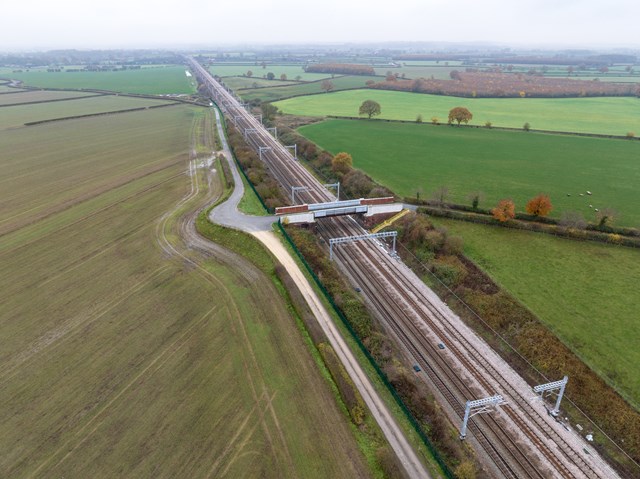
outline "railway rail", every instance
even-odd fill
[[[407,353],[421,365],[432,388],[453,415],[452,420],[461,420],[466,400],[501,393],[509,403],[493,414],[475,417],[470,423],[473,439],[481,450],[485,452],[488,465],[497,475],[510,478],[614,478],[618,474],[593,451],[587,455],[584,442],[573,433],[568,431],[530,402],[531,388],[480,339],[446,308],[410,269],[388,254],[380,243],[368,241],[341,246],[335,251],[339,266],[363,290],[366,299],[382,323],[403,347]],[[258,151],[268,170],[287,192],[293,187],[307,187],[296,195],[308,203],[333,201],[333,195],[308,171],[240,103],[238,99],[193,59],[189,59],[192,68],[213,99],[244,136],[247,142]],[[326,242],[333,237],[367,234],[365,230],[351,217],[324,219],[317,228]],[[447,344],[445,352],[435,346],[439,341]]]

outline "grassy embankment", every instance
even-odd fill
[[[627,97],[579,98],[561,99],[517,98],[495,99],[479,98],[475,99],[389,91],[356,90],[293,98],[275,103],[284,113],[305,116],[358,116],[358,110],[363,101],[370,99],[379,102],[382,112],[379,118],[414,121],[419,113],[427,123],[434,116],[446,124],[450,108],[461,106],[468,108],[473,113],[473,119],[470,124],[483,126],[486,121],[491,121],[494,126],[505,127],[522,128],[525,122],[529,122],[532,129],[609,134],[622,136],[631,131],[640,136],[640,99]]]
[[[468,195],[477,190],[485,192],[482,207],[491,207],[503,198],[513,198],[518,211],[523,211],[527,201],[541,191],[549,195],[555,207],[552,216],[559,217],[563,211],[578,211],[591,221],[595,221],[595,209],[612,208],[620,212],[616,224],[634,227],[640,226],[640,193],[636,187],[640,182],[640,142],[632,141],[482,129],[465,129],[456,127],[347,120],[331,120],[299,128],[300,133],[333,153],[346,151],[353,155],[354,165],[401,196],[415,197],[418,191],[422,198],[428,198],[433,191],[442,186],[448,187],[452,202],[469,204]]]
[[[14,69],[6,68],[0,68],[0,78],[20,80],[27,86],[45,88],[93,89],[116,91],[124,93],[151,94],[190,94],[195,92],[195,79],[186,76],[184,66],[162,66],[148,67],[135,70],[96,72],[47,72],[45,68],[32,69],[14,74]]]
[[[267,280],[265,288],[253,288],[242,274],[214,261],[207,262],[204,271],[167,258],[158,248],[157,221],[190,189],[184,173],[194,108],[182,106],[104,117],[59,122],[1,132],[3,178],[2,201],[29,200],[28,207],[0,213],[4,233],[0,238],[1,287],[6,296],[0,307],[2,381],[0,448],[10,452],[0,459],[0,475],[12,477],[41,473],[70,477],[149,476],[276,476],[350,476],[360,470],[350,433],[284,307]]]

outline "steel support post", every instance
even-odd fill
[[[262,160],[262,155],[264,151],[269,151],[273,149],[270,147],[259,147],[259,158],[261,162]]]
[[[326,188],[336,188],[336,200],[338,200],[339,202],[340,196],[340,182],[335,182],[337,183],[327,184],[322,185]]]
[[[295,192],[298,191],[304,191],[308,190],[308,187],[302,186],[297,186],[299,187],[293,186],[291,186],[292,202],[292,204],[296,205],[295,200]]]
[[[496,395],[494,396],[477,400],[471,400],[466,402],[465,413],[459,437],[463,441],[466,437],[468,420],[472,417],[478,414],[487,413],[499,406],[504,405],[505,401],[501,395]]]
[[[535,393],[540,393],[540,396],[543,397],[545,392],[558,390],[558,394],[554,408],[549,412],[554,416],[558,415],[561,401],[563,397],[567,382],[568,382],[568,376],[563,376],[565,377],[561,380],[540,385],[534,387],[533,389]]]
[[[289,148],[289,149],[293,148],[294,152],[294,159],[297,160],[297,144],[292,144],[294,145],[285,145],[285,148]]]

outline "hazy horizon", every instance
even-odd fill
[[[0,51],[65,49],[160,48],[202,48],[224,45],[324,44],[402,42],[467,43],[475,42],[499,46],[542,48],[640,48],[636,25],[640,14],[640,3],[629,0],[611,0],[605,4],[595,0],[524,0],[516,4],[503,0],[488,0],[484,2],[432,0],[406,0],[399,6],[389,6],[389,2],[359,0],[348,2],[329,0],[300,8],[300,3],[293,0],[281,0],[277,5],[250,0],[240,3],[228,2],[215,6],[203,0],[142,0],[134,3],[117,0],[88,7],[86,2],[63,0],[56,2],[33,0],[26,8],[17,3],[5,4],[0,19]]]

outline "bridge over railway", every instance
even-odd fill
[[[379,214],[396,213],[400,212],[404,205],[400,203],[395,203],[393,197],[382,197],[380,198],[374,198],[336,201],[296,205],[276,208],[275,214],[280,217],[280,221],[285,224],[313,223],[319,218],[357,214],[363,214],[368,217]]]

